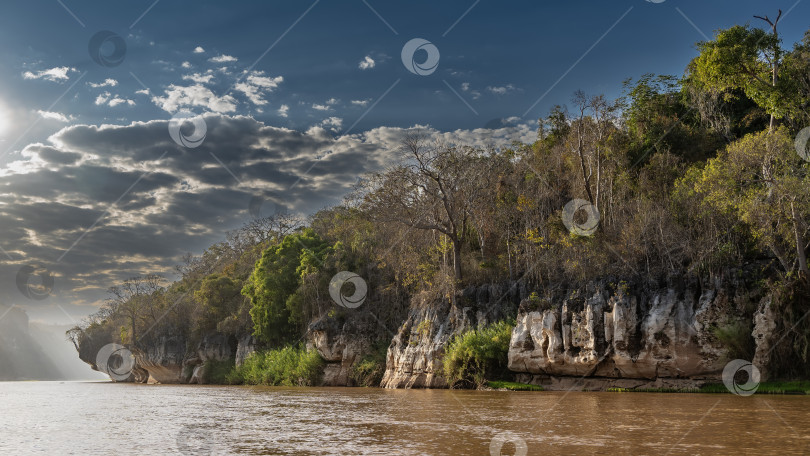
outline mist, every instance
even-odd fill
[[[0,381],[41,380],[47,381],[62,380],[109,380],[107,376],[93,370],[79,359],[75,347],[64,335],[71,325],[56,325],[29,321],[28,315],[21,308],[0,305]]]

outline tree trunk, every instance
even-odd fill
[[[805,242],[802,234],[800,225],[801,223],[796,213],[794,202],[791,202],[791,207],[793,222],[799,268],[801,272],[805,277],[809,277],[806,255],[804,250]]]
[[[457,281],[461,281],[462,277],[461,256],[461,239],[453,239],[454,262],[454,266],[455,278]]]

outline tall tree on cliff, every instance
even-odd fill
[[[463,276],[461,255],[463,239],[472,209],[487,189],[481,183],[484,176],[488,176],[486,161],[478,150],[468,147],[456,147],[438,143],[429,143],[423,135],[409,135],[403,143],[404,162],[388,171],[373,176],[369,183],[374,187],[365,197],[365,202],[372,217],[383,222],[397,222],[419,230],[436,231],[446,236],[452,244],[455,280],[461,280]]]
[[[736,26],[718,32],[713,40],[697,43],[700,54],[690,66],[692,81],[709,91],[728,92],[740,90],[770,114],[770,131],[774,129],[776,119],[781,119],[789,115],[795,106],[791,80],[781,80],[780,75],[783,59],[786,53],[782,46],[778,31],[778,25],[783,13],[779,10],[778,16],[773,20],[767,16],[754,16],[766,23],[770,30],[765,30],[749,26]]]
[[[695,185],[695,189],[704,196],[704,201],[716,210],[733,215],[750,227],[754,238],[762,247],[770,249],[787,273],[799,270],[805,277],[809,275],[806,255],[808,228],[806,221],[810,215],[810,165],[799,157],[794,148],[793,139],[785,127],[781,127],[771,132],[763,132],[749,135],[731,144],[715,158],[707,163]]]

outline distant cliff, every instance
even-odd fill
[[[63,375],[40,344],[40,342],[30,334],[28,318],[25,312],[17,308],[11,308],[0,305],[0,358],[0,381],[29,380],[53,380],[64,379]]]

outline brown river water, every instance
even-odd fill
[[[0,382],[0,454],[7,455],[215,455],[238,454],[261,455],[419,455],[674,454],[810,454],[810,396],[792,396],[631,393],[459,391],[442,390],[391,390],[356,388],[287,388],[145,385],[69,382]]]

